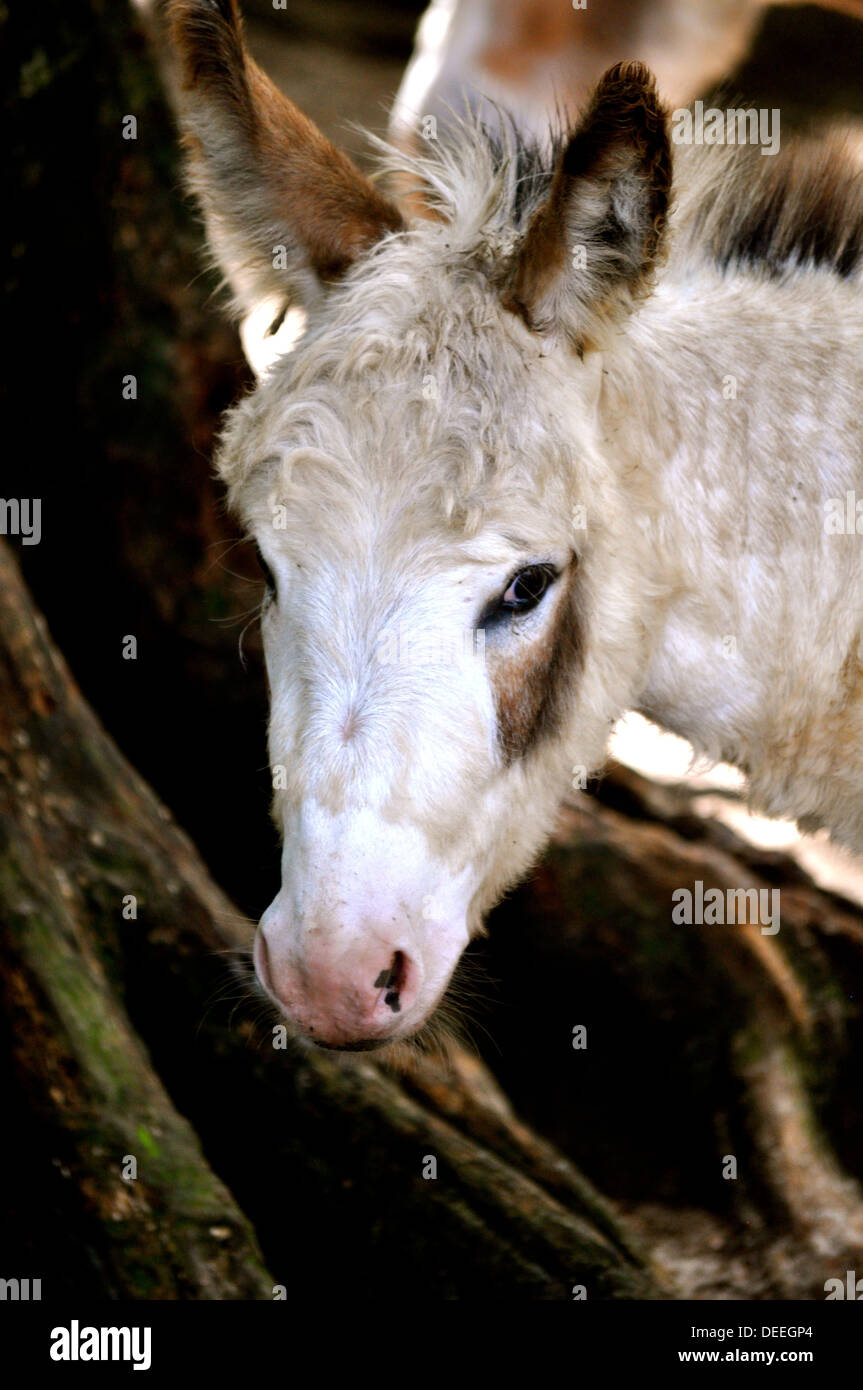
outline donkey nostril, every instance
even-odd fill
[[[384,1001],[394,1013],[401,1010],[400,993],[404,986],[407,970],[407,964],[404,954],[400,951],[395,951],[389,970],[381,970],[375,981],[375,988],[387,990]]]

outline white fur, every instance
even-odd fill
[[[404,1036],[424,1021],[485,913],[541,851],[575,770],[601,767],[611,726],[626,709],[639,708],[713,757],[735,762],[749,774],[754,802],[770,813],[828,826],[845,843],[863,847],[863,538],[825,534],[824,503],[862,485],[863,285],[801,263],[773,278],[757,269],[719,271],[699,245],[698,213],[716,187],[746,197],[730,175],[735,152],[706,149],[679,161],[679,204],[670,226],[670,252],[653,291],[621,324],[616,316],[583,361],[567,347],[567,332],[534,333],[500,303],[497,270],[519,241],[511,216],[515,162],[496,168],[480,135],[465,130],[453,149],[416,162],[413,173],[435,192],[445,220],[422,220],[385,239],[336,286],[312,299],[306,333],[228,418],[218,462],[233,502],[278,577],[278,597],[262,618],[272,701],[270,761],[285,772],[274,806],[285,835],[282,891],[261,925],[271,953],[269,985],[301,1027],[342,1040]],[[497,738],[494,691],[499,672],[544,641],[559,602],[554,590],[517,633],[493,635],[483,655],[461,649],[440,659],[381,661],[381,640],[403,632],[464,638],[519,564],[565,561],[575,549],[585,650],[559,729],[509,764]],[[353,980],[366,989],[395,950],[414,961],[416,989],[399,1017],[364,1020]],[[318,981],[327,998],[340,980],[345,1004],[316,1015],[314,971],[323,940],[328,950]]]

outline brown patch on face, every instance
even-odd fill
[[[577,562],[574,556],[567,571],[560,579],[556,610],[544,633],[535,640],[513,638],[512,651],[495,656],[487,653],[490,678],[496,706],[499,743],[508,764],[524,756],[545,738],[553,737],[559,728],[565,707],[567,692],[577,678],[584,656],[583,632],[578,605],[578,583]]]

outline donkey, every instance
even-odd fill
[[[261,618],[271,701],[269,746],[283,851],[281,888],[257,929],[253,959],[260,983],[299,1035],[327,1048],[362,1050],[409,1038],[433,1015],[465,947],[499,897],[527,871],[547,841],[562,797],[602,767],[611,726],[631,708],[745,771],[757,806],[863,846],[863,516],[863,424],[863,195],[833,147],[796,148],[765,159],[756,147],[674,147],[650,72],[633,61],[606,72],[578,124],[547,153],[469,122],[409,165],[433,215],[410,218],[271,85],[245,52],[235,0],[174,0],[171,23],[183,79],[183,118],[192,184],[204,211],[211,246],[251,337],[280,346],[260,354],[257,387],[228,414],[216,460],[232,506],[258,546],[267,587]],[[383,168],[405,157],[382,150]]]
[[[767,7],[765,0],[606,0],[599,3],[549,4],[547,0],[432,0],[420,21],[413,54],[392,107],[390,129],[394,142],[414,147],[419,125],[431,117],[445,126],[466,100],[489,122],[497,120],[496,101],[523,131],[540,143],[548,141],[550,109],[576,112],[604,71],[616,61],[636,51],[651,68],[663,99],[675,107],[686,105],[731,73],[747,53]],[[863,20],[863,0],[820,0],[821,6]]]

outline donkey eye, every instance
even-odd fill
[[[518,572],[511,580],[506,590],[493,606],[489,617],[495,617],[514,613],[521,614],[526,613],[538,605],[551,585],[557,577],[558,572],[552,565],[540,564],[530,566]]]
[[[267,596],[270,598],[276,598],[276,580],[270,567],[264,558],[259,546],[256,545],[256,552],[257,558],[267,590]]]

